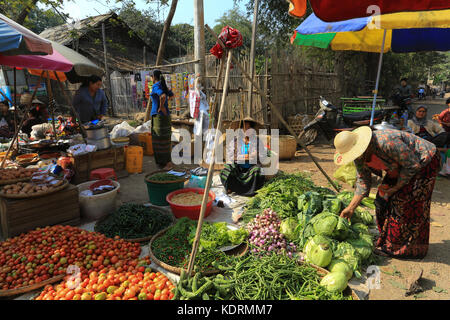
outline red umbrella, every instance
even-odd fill
[[[27,55],[7,56],[0,54],[0,65],[6,65],[11,67],[26,68],[33,69],[50,70],[54,71],[69,72],[73,68],[73,64],[67,59],[58,52],[53,50],[53,54],[49,55],[39,56],[41,55]]]
[[[376,14],[384,14],[400,12],[439,10],[450,9],[450,1],[446,0],[424,0],[420,1],[402,0],[357,0],[342,0],[338,1],[332,0],[309,0],[311,6],[316,16],[320,19],[326,22],[334,22],[351,19],[369,16]],[[291,3],[290,14],[296,17],[303,17],[306,12],[306,6],[307,0],[287,0]],[[380,13],[371,9],[376,6],[380,9]]]

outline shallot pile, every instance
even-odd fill
[[[275,252],[278,254],[285,252],[290,258],[297,249],[294,243],[288,243],[284,235],[279,232],[281,221],[276,213],[270,209],[265,209],[262,213],[258,215],[247,225],[247,229],[250,235],[250,244],[254,246],[252,252],[256,254],[268,252]]]

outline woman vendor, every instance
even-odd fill
[[[102,84],[102,80],[100,77],[93,75],[88,78],[81,86],[75,94],[73,101],[73,105],[79,116],[82,124],[88,122],[95,120],[101,120],[106,113],[108,106],[108,102],[106,96],[104,92],[101,88]]]
[[[335,139],[336,154],[334,160],[336,165],[344,165],[354,161],[357,169],[357,178],[355,195],[348,207],[342,211],[341,217],[350,219],[363,198],[368,196],[371,188],[371,173],[381,176],[382,171],[387,172],[379,189],[375,200],[377,224],[380,235],[376,244],[375,253],[379,255],[406,258],[423,258],[427,254],[429,243],[431,198],[440,162],[440,156],[433,144],[413,134],[402,131],[387,129],[372,132],[366,125],[351,132],[345,131],[338,134]]]
[[[173,164],[171,161],[171,123],[170,112],[168,106],[168,101],[173,95],[172,91],[168,89],[166,82],[160,70],[153,70],[151,77],[153,83],[151,95],[152,102],[151,117],[152,144],[154,152],[155,162],[165,170],[169,170],[173,168]]]
[[[8,102],[5,99],[4,101],[0,101],[0,137],[10,138],[13,136],[14,132],[14,117],[10,111],[9,110]]]
[[[243,121],[243,128],[244,134],[241,142],[236,138],[232,141],[228,142],[227,151],[229,157],[234,154],[234,161],[230,163],[226,163],[220,174],[221,181],[227,193],[235,192],[237,194],[243,196],[252,196],[263,186],[265,179],[261,172],[261,167],[257,165],[258,147],[258,140],[255,134],[256,130],[249,130],[257,128],[257,122],[250,118],[245,118]]]
[[[442,148],[450,144],[450,133],[446,132],[445,130],[438,122],[427,119],[428,108],[422,105],[416,109],[415,114],[411,120],[408,120],[408,125],[412,130],[412,132],[418,136],[435,144],[438,148]]]

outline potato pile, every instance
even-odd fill
[[[4,181],[20,179],[25,178],[31,178],[32,174],[36,172],[38,170],[36,169],[32,169],[18,168],[16,169],[1,169],[0,172],[0,181]]]
[[[20,182],[13,184],[7,185],[2,189],[2,193],[9,195],[23,195],[23,196],[36,194],[37,193],[47,192],[57,188],[65,182],[63,180],[47,174],[39,173],[35,173],[31,178],[31,182]]]

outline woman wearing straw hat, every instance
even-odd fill
[[[257,164],[258,148],[258,139],[255,132],[262,126],[250,117],[246,117],[241,121],[234,121],[231,126],[232,129],[242,128],[244,133],[241,139],[236,138],[231,141],[227,141],[227,158],[234,161],[225,164],[223,169],[220,174],[221,181],[227,193],[235,192],[236,194],[244,196],[253,196],[257,190],[263,186],[265,178],[261,173],[261,167]]]
[[[427,254],[429,242],[431,197],[440,163],[440,156],[433,144],[410,133],[402,131],[387,129],[372,132],[366,125],[351,132],[345,131],[338,134],[334,140],[336,151],[334,162],[338,165],[344,165],[354,161],[357,169],[357,179],[355,195],[348,207],[342,211],[341,217],[350,219],[356,208],[364,197],[368,196],[371,188],[371,173],[381,176],[383,170],[386,174],[378,191],[375,203],[376,209],[377,224],[380,235],[376,245],[375,253],[386,256],[409,258],[422,258]]]

